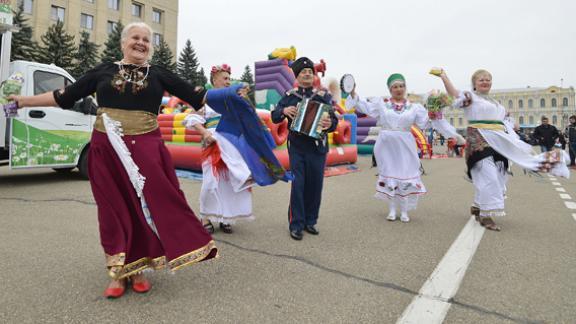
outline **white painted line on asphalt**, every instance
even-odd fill
[[[560,194],[559,194],[561,198],[567,200],[571,200],[571,196],[568,194],[562,193]]]
[[[572,216],[576,222],[576,213],[573,213]]]
[[[576,209],[576,203],[571,201],[565,201],[565,206],[569,209]]]
[[[451,305],[448,301],[455,296],[463,279],[468,266],[469,266],[485,231],[485,229],[471,217],[470,219],[439,263],[434,271],[421,288],[418,295],[414,297],[411,303],[404,311],[401,317],[398,319],[397,324],[420,323],[442,323],[444,320]]]
[[[557,179],[554,177],[550,177],[551,182],[552,181],[556,181]]]
[[[557,190],[555,191],[562,192],[566,192],[566,190],[564,188],[560,187],[558,188],[554,188]]]
[[[553,185],[557,186],[561,186],[562,185],[558,182],[552,182]]]

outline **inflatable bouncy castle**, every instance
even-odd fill
[[[296,50],[292,46],[289,50],[277,49],[270,55],[272,59],[255,63],[255,97],[257,114],[273,139],[277,147],[273,150],[276,156],[285,169],[290,169],[287,147],[288,127],[286,119],[281,124],[275,124],[271,121],[270,112],[286,92],[293,88],[295,81],[290,65]],[[158,120],[162,137],[171,155],[176,168],[197,171],[201,171],[201,137],[198,132],[185,129],[182,122],[191,109],[187,109],[188,104],[175,97],[165,97],[163,101],[163,114],[158,115]],[[327,156],[326,165],[353,164],[357,161],[356,134],[356,114],[340,114],[345,112],[340,106],[335,105],[339,121],[336,131],[327,135],[330,144],[330,151]],[[315,67],[318,73],[323,73],[326,69],[326,63],[322,60]],[[317,74],[316,86],[321,86],[320,78]]]

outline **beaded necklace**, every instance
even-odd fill
[[[125,63],[122,59],[119,64],[119,75],[127,82],[135,84],[140,87],[142,87],[149,74],[150,66],[147,62],[139,65],[131,63]],[[136,69],[129,71],[125,70],[125,65],[131,65],[136,66]],[[146,72],[145,74],[138,69],[143,68],[141,67],[146,67]]]

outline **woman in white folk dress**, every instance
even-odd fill
[[[392,97],[387,101],[379,100],[375,102],[370,102],[359,97],[354,89],[346,100],[346,108],[356,107],[356,110],[369,116],[378,119],[378,124],[382,126],[374,147],[374,154],[378,169],[378,177],[375,197],[388,201],[389,209],[388,220],[394,222],[397,218],[397,209],[400,209],[400,220],[406,223],[410,221],[408,211],[416,209],[419,196],[426,193],[426,189],[421,179],[421,165],[417,150],[417,146],[411,131],[413,124],[423,129],[429,121],[427,110],[420,104],[411,102],[406,99],[406,83],[404,77],[400,74],[392,74],[386,82]]]
[[[530,145],[520,140],[516,134],[503,106],[489,95],[492,84],[492,76],[487,70],[478,70],[471,77],[473,91],[460,91],[456,89],[442,69],[436,69],[449,95],[457,98],[454,103],[455,107],[464,109],[464,114],[468,121],[465,156],[468,169],[468,175],[472,181],[475,191],[471,212],[479,223],[489,230],[500,231],[500,227],[496,224],[492,218],[505,216],[504,202],[506,195],[507,170],[510,161],[525,169],[536,171],[548,171],[552,174],[564,177],[569,177],[569,171],[565,164],[566,154],[558,151],[534,155]]]

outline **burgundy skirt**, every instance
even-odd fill
[[[206,231],[188,204],[184,194],[180,189],[170,155],[163,142],[159,130],[140,135],[124,135],[123,139],[142,175],[146,178],[143,193],[153,221],[157,230],[156,234],[146,221],[139,198],[120,160],[108,139],[107,134],[93,130],[88,162],[89,176],[93,193],[98,209],[98,216],[101,242],[106,256],[106,261],[110,276],[115,279],[124,278],[148,268],[159,269],[166,267],[172,270],[217,256],[217,250],[211,236]]]

